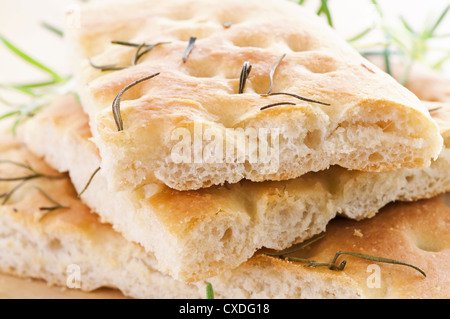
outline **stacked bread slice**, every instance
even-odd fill
[[[153,0],[90,4],[69,16],[67,35],[73,53],[74,69],[81,106],[75,98],[64,95],[24,124],[21,135],[26,147],[6,138],[2,152],[7,197],[2,207],[1,250],[2,270],[64,284],[67,279],[66,266],[76,264],[82,271],[81,289],[90,290],[103,286],[117,287],[127,295],[140,298],[202,298],[206,281],[213,283],[218,298],[407,297],[440,296],[428,288],[439,285],[449,274],[437,264],[448,262],[448,226],[443,216],[450,210],[439,199],[390,207],[379,217],[364,221],[334,220],[337,215],[356,220],[369,219],[391,201],[412,201],[432,197],[450,190],[450,107],[443,105],[430,116],[426,104],[356,52],[317,18],[289,1],[216,1],[198,0],[157,2]],[[292,262],[269,250],[283,250],[312,238],[326,230],[326,237],[297,252],[303,260],[322,260],[329,264],[337,250],[380,255],[426,268],[426,279],[412,267],[384,266],[388,274],[376,290],[367,289],[366,267],[373,262],[350,257],[346,268]],[[27,171],[46,172],[24,187],[8,183]],[[52,171],[43,160],[60,172],[69,172],[70,181]],[[432,263],[422,261],[429,249],[436,253]],[[261,156],[263,148],[271,154],[268,158]]]

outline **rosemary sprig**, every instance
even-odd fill
[[[90,177],[87,183],[83,189],[77,196],[79,197],[83,196],[82,195],[87,189],[91,183],[96,174],[101,170],[101,167],[98,167],[93,173]]]
[[[30,97],[31,101],[25,104],[13,106],[15,110],[9,111],[2,115],[0,115],[0,120],[14,116],[17,117],[11,129],[13,134],[15,134],[16,127],[25,120],[32,116],[43,107],[49,104],[56,96],[72,92],[73,84],[70,77],[64,77],[59,74],[27,54],[15,46],[0,34],[0,41],[13,53],[26,62],[46,73],[51,76],[51,79],[42,82],[17,85],[5,85],[0,84],[1,88],[16,90]]]
[[[158,42],[154,44],[139,43],[135,43],[122,41],[112,41],[110,43],[125,46],[135,47],[137,48],[132,61],[129,66],[119,66],[115,64],[97,65],[93,63],[89,56],[88,60],[90,64],[93,68],[99,69],[102,71],[113,71],[122,70],[132,66],[135,66],[143,56],[149,52],[155,47],[159,45],[171,43],[169,42]]]
[[[321,0],[321,5],[318,10],[317,13],[317,15],[325,14],[328,24],[332,27],[333,27],[333,24],[331,14],[328,5],[328,0]]]
[[[378,257],[360,253],[353,252],[339,251],[338,251],[333,259],[332,264],[336,265],[337,259],[342,255],[347,255],[359,258],[377,262],[387,263],[392,264],[401,265],[413,268],[414,269],[421,273],[426,278],[426,274],[423,270],[416,266],[408,263],[392,259],[382,257]]]
[[[183,55],[182,59],[183,63],[187,63],[186,62],[188,58],[188,57],[193,49],[195,43],[197,39],[196,37],[190,37],[187,48],[186,49]]]
[[[10,160],[0,160],[0,164],[9,164],[17,166],[25,169],[29,171],[29,174],[23,176],[6,178],[0,178],[0,182],[10,182],[21,181],[17,185],[13,187],[10,191],[6,193],[0,194],[0,198],[4,198],[1,205],[5,205],[14,193],[24,185],[31,180],[39,178],[56,179],[60,179],[68,177],[64,175],[54,176],[56,175],[50,175],[38,172],[33,168],[29,165],[14,161]]]
[[[269,75],[270,79],[270,87],[267,93],[267,95],[271,95],[270,94],[273,88],[273,77],[275,73],[276,70],[283,59],[285,58],[286,54],[283,54],[279,59],[276,64],[275,64],[271,70]]]
[[[63,77],[62,77],[54,71],[49,68],[43,64],[39,62],[24,52],[14,45],[4,37],[0,34],[0,40],[8,49],[27,62],[36,67],[47,73],[53,78],[55,82],[58,82],[63,81]]]
[[[239,85],[238,93],[241,94],[244,92],[245,87],[247,79],[250,73],[252,67],[250,63],[247,60],[243,65],[241,71]]]
[[[44,211],[46,212],[40,217],[39,221],[41,221],[51,213],[59,209],[68,209],[69,207],[61,204],[55,200],[48,194],[39,187],[36,187],[37,190],[48,200],[52,203],[54,204],[54,206],[44,207],[39,207],[39,210]]]
[[[308,259],[296,257],[288,256],[285,255],[291,254],[300,250],[323,238],[324,238],[325,234],[316,238],[314,238],[302,244],[280,252],[271,253],[267,252],[262,252],[262,254],[273,257],[277,257],[283,259],[294,262],[305,263],[304,267],[312,267],[312,268],[325,266],[331,270],[342,271],[345,267],[347,263],[345,260],[338,264],[337,263],[338,258],[342,255],[347,255],[367,260],[384,263],[406,266],[414,269],[421,273],[426,278],[426,273],[420,268],[416,266],[402,261],[360,253],[345,251],[337,251],[332,261],[330,262],[320,262]]]
[[[206,286],[206,299],[214,299],[214,293],[213,289],[212,284],[208,282]]]
[[[120,103],[122,96],[127,90],[136,85],[142,82],[152,78],[160,74],[160,72],[158,72],[135,81],[123,88],[115,98],[113,101],[112,106],[112,110],[114,118],[118,131],[123,131],[123,123],[121,114],[120,109]]]

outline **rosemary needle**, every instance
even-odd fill
[[[293,93],[283,92],[277,92],[275,93],[265,94],[261,96],[283,95],[285,95],[297,98],[297,99],[308,102],[320,104],[329,106],[331,104],[311,99],[303,97]]]
[[[56,206],[46,207],[40,207],[39,210],[43,211],[47,211],[40,217],[39,221],[41,221],[50,213],[56,210],[61,209],[68,209],[69,207],[63,205],[58,202],[51,197],[44,191],[41,188],[37,187],[35,188],[48,200]]]
[[[89,179],[87,183],[83,189],[83,190],[76,196],[81,197],[83,193],[84,193],[91,183],[96,174],[100,171],[101,167],[98,167],[93,173]]]
[[[286,55],[287,54],[283,54],[279,59],[272,69],[271,68],[270,75],[270,87],[267,93],[268,96],[271,92],[273,88],[273,77],[276,70],[279,65]]]
[[[416,270],[421,273],[424,277],[426,277],[426,273],[421,269],[418,267],[408,263],[396,260],[380,257],[373,256],[360,253],[352,252],[346,252],[338,251],[335,256],[333,260],[332,264],[335,264],[337,260],[340,255],[347,255],[356,257],[372,261],[385,263],[396,264],[405,266],[410,267]]]
[[[131,88],[132,87],[142,82],[152,78],[160,74],[160,72],[153,74],[137,80],[128,85],[120,91],[113,101],[112,106],[112,110],[115,121],[118,131],[123,131],[123,123],[120,110],[120,101],[124,92]]]
[[[88,60],[91,66],[96,69],[100,69],[102,71],[111,71],[122,70],[126,68],[127,67],[120,67],[112,64],[104,65],[97,65],[92,62],[91,58],[88,58]]]
[[[245,87],[247,79],[250,73],[252,67],[248,61],[245,61],[243,65],[241,71],[239,85],[238,93],[241,94],[244,92]]]
[[[279,103],[274,103],[266,105],[260,108],[260,110],[264,110],[272,107],[283,105],[296,105],[295,103],[289,102],[277,102]]]
[[[198,39],[195,37],[190,37],[187,48],[186,49],[184,53],[182,59],[184,64],[187,60],[194,46],[195,42]]]

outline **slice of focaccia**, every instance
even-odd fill
[[[325,230],[327,223],[338,214],[355,219],[360,219],[374,216],[381,207],[394,200],[412,200],[429,197],[450,190],[450,149],[445,148],[431,166],[423,169],[401,169],[385,172],[370,172],[350,171],[336,166],[321,172],[307,174],[294,180],[256,183],[248,181],[192,191],[178,191],[162,185],[147,185],[131,191],[107,191],[106,171],[100,167],[100,158],[95,146],[92,142],[87,117],[73,97],[63,97],[24,124],[23,137],[31,151],[42,156],[53,166],[62,172],[68,171],[75,186],[84,202],[105,221],[110,223],[129,240],[143,245],[147,251],[153,252],[158,262],[157,269],[183,281],[194,281],[210,277],[237,266],[247,260],[260,248],[284,249],[297,242],[303,241]],[[442,133],[449,146],[450,136],[450,107],[438,109],[433,114],[442,119]]]
[[[412,168],[428,166],[441,150],[442,142],[438,128],[419,99],[361,56],[317,17],[291,1],[257,0],[242,1],[236,0],[175,0],[165,1],[148,0],[96,3],[71,12],[68,19],[68,37],[73,49],[78,90],[86,112],[89,116],[95,143],[100,150],[102,170],[111,189],[118,190],[154,183],[161,183],[178,190],[190,190],[247,179],[253,181],[286,180],[336,165],[355,170],[384,171],[404,167]],[[132,83],[150,77],[136,84]]]
[[[18,143],[2,136],[0,148],[0,186],[3,193],[12,194],[0,207],[0,271],[24,277],[42,278],[51,284],[90,291],[100,287],[111,287],[120,289],[125,295],[137,298],[205,298],[205,281],[185,284],[157,271],[155,257],[139,245],[126,240],[108,224],[102,224],[77,197],[68,177],[58,173]],[[327,267],[305,268],[305,264],[291,262],[259,253],[235,269],[207,280],[213,284],[216,298],[448,298],[449,287],[450,239],[448,218],[450,210],[439,198],[415,203],[392,205],[372,219],[357,222],[343,219],[332,221],[324,238],[297,252],[294,256],[330,263],[338,250],[365,254],[398,260],[418,267],[426,273],[426,277],[410,267],[381,263],[349,256],[341,256],[336,262],[348,261],[343,271],[331,270]],[[19,186],[23,182],[15,179],[32,175],[40,175]]]

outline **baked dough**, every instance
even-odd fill
[[[450,210],[439,198],[414,203],[390,205],[374,218],[358,222],[341,219],[331,222],[324,238],[309,247],[303,254],[312,259],[329,262],[338,250],[359,252],[404,261],[419,267],[425,271],[426,278],[411,268],[396,265],[384,264],[345,256],[340,258],[348,261],[344,271],[335,271],[324,268],[306,268],[302,265],[259,254],[235,269],[208,280],[213,285],[216,298],[448,298],[449,286],[450,239],[448,214]],[[68,178],[48,180],[38,177],[22,188],[13,199],[0,207],[0,271],[24,277],[42,278],[50,284],[59,285],[63,287],[77,285],[83,290],[90,291],[100,287],[110,287],[120,289],[125,295],[137,298],[205,298],[206,281],[184,284],[156,270],[156,261],[153,255],[145,252],[144,248],[125,239],[109,225],[100,223],[99,218],[80,202]],[[27,163],[39,172],[57,176],[56,172],[16,142],[3,136],[0,145],[0,155],[3,160],[11,160]],[[51,203],[37,191],[36,187],[43,189],[55,200],[69,208],[54,211],[43,218],[39,207],[47,207]],[[2,177],[15,177],[30,172],[9,164],[1,164],[0,171]],[[373,264],[378,265],[380,278],[379,288],[369,283],[369,276],[373,275]],[[1,182],[2,191],[10,191],[15,183]],[[77,270],[81,271],[79,277],[71,277]],[[359,232],[360,236],[355,236],[355,230]]]
[[[322,172],[312,173],[287,181],[257,183],[248,181],[193,191],[177,191],[162,185],[148,185],[129,191],[111,192],[107,190],[105,172],[102,167],[82,196],[82,200],[106,222],[110,223],[130,241],[141,243],[146,250],[154,253],[157,261],[157,269],[179,280],[191,282],[207,278],[236,267],[248,259],[261,247],[284,249],[296,242],[301,242],[325,230],[327,223],[338,214],[354,219],[361,219],[374,216],[380,208],[392,201],[426,198],[450,190],[450,149],[445,148],[438,159],[427,168],[403,169],[385,172],[370,172],[350,171],[336,166]],[[63,97],[24,124],[23,137],[30,149],[60,171],[69,172],[73,183],[80,193],[100,164],[100,159],[94,143],[90,141],[91,136],[87,118],[73,97]],[[432,113],[442,119],[442,133],[449,146],[450,136],[450,110],[448,106]]]
[[[318,18],[291,1],[259,0],[240,1],[182,0],[148,0],[88,4],[69,14],[67,35],[72,49],[78,88],[85,111],[89,115],[94,139],[102,158],[101,166],[111,190],[123,190],[144,185],[161,183],[178,190],[192,190],[246,179],[256,181],[292,179],[308,172],[324,170],[333,165],[364,171],[385,171],[403,167],[425,167],[440,153],[442,142],[438,128],[419,99],[361,56]],[[274,158],[255,158],[256,151],[247,147],[242,158],[244,145],[231,144],[232,152],[227,153],[222,145],[222,152],[204,155],[213,138],[204,135],[195,145],[196,127],[225,142],[232,128],[239,138],[245,139],[244,129],[273,129],[278,140],[274,145]],[[148,44],[165,43],[156,46],[133,66],[119,71],[102,71],[93,67],[88,60],[97,65],[131,66],[137,51],[136,47],[111,44],[114,40]],[[158,76],[134,86],[123,95],[120,106],[124,129],[119,132],[112,111],[112,102],[122,89],[136,80],[160,72]],[[329,105],[307,102],[285,95],[263,96],[270,88],[270,71],[283,54],[287,54],[274,73],[273,92],[294,93]],[[181,128],[190,135],[189,148],[192,152],[182,160],[172,157],[181,137],[173,135]],[[243,94],[238,94],[239,80],[243,64],[248,61],[252,65]],[[192,36],[197,39],[185,63],[182,58]],[[286,101],[294,105],[281,105],[262,110],[262,106]],[[261,137],[255,148],[272,142]]]

